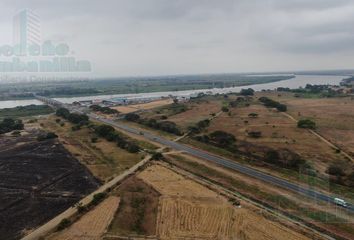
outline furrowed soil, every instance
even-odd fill
[[[120,200],[118,197],[110,196],[92,210],[83,216],[76,222],[68,228],[54,235],[47,239],[54,240],[100,240],[107,229],[119,205]]]
[[[8,137],[2,136],[0,139],[0,239],[18,239],[29,231],[45,223],[68,208],[72,206],[82,198],[96,189],[99,185],[98,180],[93,177],[86,167],[82,165],[56,140],[37,141],[37,132],[30,132],[24,136],[18,137]]]
[[[219,194],[160,165],[152,165],[139,174],[138,177],[153,187],[162,194],[159,203],[159,209],[157,219],[157,234],[159,238],[164,239],[268,239],[310,239],[305,236],[290,229],[276,222],[272,222],[261,215],[245,207],[239,208],[234,206],[225,198]]]

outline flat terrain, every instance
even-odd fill
[[[133,176],[125,181],[114,191],[113,195],[120,197],[121,201],[118,211],[115,213],[114,218],[108,230],[107,235],[119,236],[142,235],[156,235],[156,220],[158,201],[160,194],[150,186],[143,181]]]
[[[159,205],[159,210],[157,218],[157,234],[162,239],[265,239],[308,239],[308,238],[285,227],[275,222],[269,220],[247,208],[238,208],[231,205],[227,199],[203,186],[192,181],[164,167],[157,165],[152,165],[137,176],[156,188],[161,194]]]
[[[73,205],[83,197],[96,189],[99,185],[98,181],[92,176],[90,172],[73,157],[57,140],[50,140],[38,142],[36,132],[31,132],[25,136],[19,137],[0,137],[0,144],[0,233],[1,239],[17,239],[28,231],[41,225]]]
[[[163,99],[150,102],[147,103],[135,104],[125,106],[111,107],[114,109],[118,110],[119,112],[124,114],[141,110],[146,110],[159,107],[173,103],[173,100],[169,98],[170,99]]]
[[[120,173],[134,165],[142,159],[143,155],[130,153],[127,151],[118,147],[114,142],[109,142],[104,139],[100,138],[94,143],[90,139],[97,137],[92,131],[86,127],[82,127],[79,131],[72,131],[71,127],[74,126],[67,121],[61,120],[65,125],[63,126],[55,121],[56,117],[51,115],[51,117],[39,120],[40,127],[48,131],[54,132],[58,135],[60,140],[67,149],[85,165],[89,168],[93,175],[103,181],[105,181]]]
[[[68,228],[54,235],[47,239],[54,240],[98,240],[102,239],[102,236],[106,231],[119,205],[119,198],[110,196],[97,206],[91,211],[84,215],[76,222]]]
[[[298,119],[303,118],[309,118],[314,120],[318,127],[317,131],[332,142],[353,156],[354,156],[354,104],[354,100],[352,97],[332,98],[306,98],[308,99],[301,98],[297,98],[290,94],[282,94],[278,99],[288,105],[289,113],[294,117]]]

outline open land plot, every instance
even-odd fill
[[[113,195],[119,196],[121,200],[119,208],[116,212],[107,233],[108,236],[125,236],[138,235],[151,236],[156,234],[156,220],[158,204],[160,194],[150,186],[140,179],[133,176],[124,181],[118,188],[114,190]]]
[[[292,95],[287,94],[277,98],[288,106],[288,112],[297,119],[306,118],[314,120],[317,126],[317,131],[327,139],[349,153],[354,157],[354,101],[351,97],[323,98],[308,99],[306,98],[297,98]]]
[[[68,228],[54,235],[47,239],[54,240],[100,240],[108,228],[119,205],[119,197],[110,196],[92,210],[83,216],[76,222]]]
[[[156,189],[162,194],[160,199],[158,216],[157,217],[157,234],[162,239],[283,239],[287,238],[292,239],[309,239],[305,236],[290,229],[289,229],[278,223],[269,220],[247,208],[235,208],[223,197],[219,194],[160,165],[152,165],[137,176]]]
[[[122,106],[112,107],[112,108],[117,110],[121,113],[125,113],[124,114],[141,110],[148,110],[154,108],[161,107],[173,103],[173,99],[169,98],[170,99],[162,99],[145,103],[128,105],[126,106]]]
[[[295,122],[288,118],[283,114],[272,109],[269,109],[259,104],[253,104],[248,107],[236,108],[230,108],[230,114],[224,113],[214,120],[207,129],[208,134],[217,130],[221,130],[233,134],[237,139],[250,144],[243,144],[239,143],[239,146],[242,150],[263,156],[265,151],[272,149],[288,149],[298,154],[304,159],[310,162],[319,173],[324,174],[329,164],[341,160],[345,160],[343,156],[335,152],[336,151],[307,130],[298,128]],[[248,136],[248,132],[261,132],[262,136],[258,138]],[[258,117],[249,117],[250,113],[257,113]]]
[[[38,142],[36,139],[36,133],[34,132],[25,136],[19,137],[1,137],[0,152],[0,206],[0,239],[17,239],[30,230],[41,225],[73,205],[86,195],[92,192],[99,186],[99,182],[92,176],[90,172],[73,157],[57,140],[49,140]]]
[[[237,192],[252,200],[251,205],[253,208],[255,203],[259,203],[264,206],[270,207],[278,211],[295,216],[296,218],[311,224],[321,232],[328,231],[327,233],[334,233],[346,239],[352,239],[354,235],[354,225],[352,222],[353,216],[349,213],[339,207],[327,204],[320,201],[314,201],[297,194],[260,181],[231,170],[226,169],[221,167],[190,156],[186,154],[166,154],[166,160],[167,162],[187,171],[186,175],[190,172],[196,175],[200,179],[207,179],[233,192]],[[312,231],[308,232],[305,228],[301,228],[310,237],[315,239],[315,235],[312,235]],[[282,219],[282,223],[287,225],[290,221]],[[241,206],[248,206],[248,202],[242,202]],[[295,225],[288,225],[293,229]]]
[[[65,124],[62,126],[54,120],[57,118],[54,116],[48,118],[39,120],[39,123],[43,129],[54,132],[58,135],[60,140],[66,148],[84,164],[90,169],[94,176],[104,181],[124,171],[139,162],[143,156],[142,154],[134,154],[120,148],[113,142],[108,142],[107,140],[100,138],[95,142],[93,143],[91,139],[97,137],[91,130],[86,127],[83,127],[79,130],[73,132],[71,128],[73,125],[66,121],[62,120],[60,122]]]

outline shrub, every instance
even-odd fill
[[[262,136],[262,132],[258,131],[250,131],[249,133],[248,131],[248,136],[255,138],[260,138]]]
[[[244,96],[249,96],[254,95],[254,91],[255,92],[252,88],[247,88],[249,89],[241,89],[240,94]]]
[[[297,125],[299,128],[314,129],[316,128],[316,123],[313,121],[309,119],[301,119],[303,120],[299,120],[297,124]]]
[[[59,108],[58,110],[57,108],[56,114],[57,116],[62,117],[65,119],[69,119],[68,118],[70,114],[70,111],[68,109],[64,108]]]
[[[236,140],[236,138],[232,134],[222,131],[215,131],[209,135],[210,140],[219,145],[223,146],[227,146],[233,144]]]
[[[57,231],[60,231],[66,228],[71,225],[71,221],[65,218],[63,219],[62,219],[60,223],[59,223],[57,227]]]
[[[37,136],[37,140],[39,141],[43,141],[51,139],[54,139],[58,137],[55,133],[51,132],[49,132],[47,133],[41,134]]]
[[[141,117],[137,114],[133,113],[129,113],[125,115],[125,120],[130,121],[137,122],[140,118]]]
[[[333,164],[328,167],[326,172],[331,175],[338,176],[344,176],[345,174],[344,170],[339,166],[337,165],[339,164]]]
[[[221,110],[224,112],[229,112],[229,109],[225,106],[223,106]]]

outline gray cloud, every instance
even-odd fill
[[[232,72],[306,69],[347,68],[354,65],[354,57],[350,57],[354,52],[354,2],[350,0],[201,0],[104,0],[65,0],[59,1],[37,0],[1,0],[0,7],[4,13],[0,17],[0,32],[5,33],[0,36],[0,44],[11,40],[11,26],[12,16],[15,11],[22,8],[31,8],[41,16],[44,38],[68,43],[78,57],[89,59],[93,62],[96,75],[104,76],[123,75],[146,75],[209,72]]]

